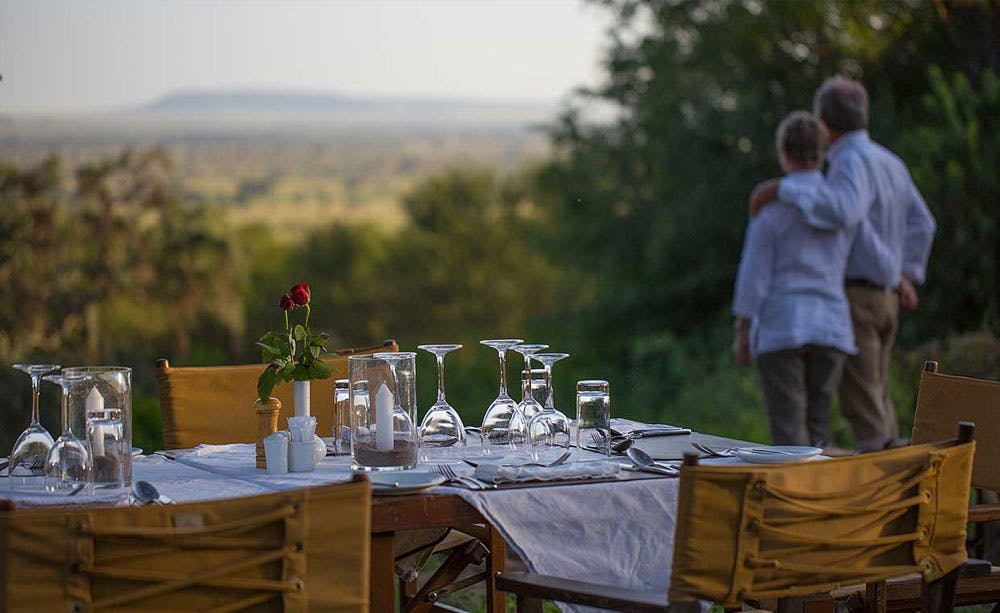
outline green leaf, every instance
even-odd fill
[[[310,379],[325,379],[330,377],[333,371],[331,366],[319,360],[315,360],[309,369]]]
[[[305,366],[300,364],[296,366],[293,372],[293,379],[296,380],[302,381],[311,379],[309,372],[309,369]]]
[[[295,364],[289,360],[282,368],[280,372],[280,375],[283,381],[287,382],[293,380],[293,376],[295,368]]]
[[[322,351],[321,347],[313,345],[309,349],[310,352],[313,357],[314,358],[318,358],[320,355]]]
[[[293,330],[293,336],[295,340],[301,342],[306,340],[307,336],[307,332],[305,328],[302,324],[296,324]]]
[[[277,369],[273,364],[269,364],[261,374],[258,379],[257,390],[259,399],[264,403],[270,396],[276,383],[276,377]]]

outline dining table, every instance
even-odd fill
[[[667,591],[670,576],[679,479],[669,471],[639,471],[625,455],[614,454],[609,457],[589,449],[576,447],[561,468],[527,471],[529,480],[506,477],[504,471],[484,471],[461,459],[437,457],[431,452],[413,469],[392,474],[409,476],[393,484],[383,473],[371,473],[373,484],[371,531],[370,611],[395,611],[396,562],[393,542],[404,531],[485,525],[489,577],[503,570],[507,552],[514,554],[529,571],[570,578],[583,578],[624,589]],[[133,479],[151,482],[166,497],[177,503],[231,498],[347,481],[354,477],[349,454],[329,454],[310,472],[275,474],[255,468],[253,443],[199,446],[191,449],[162,451],[133,458]],[[719,450],[752,446],[749,442],[697,432],[683,431],[670,435],[635,438],[633,445],[661,461],[678,463],[687,452],[705,456],[692,443]],[[6,486],[0,481],[0,497],[18,506],[129,504],[129,492],[88,490],[72,497]],[[471,482],[475,489],[454,481],[441,482],[438,465],[447,464],[461,478],[492,477]],[[487,610],[505,611],[504,596],[487,581]],[[626,431],[649,427],[629,420],[614,419],[611,426]],[[515,455],[488,459],[500,466],[524,461]],[[740,463],[739,457],[704,458],[713,463]],[[471,444],[465,457],[481,459]]]

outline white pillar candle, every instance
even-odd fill
[[[104,408],[104,399],[97,388],[98,387],[93,387],[85,399],[85,408],[88,415],[92,411],[102,411]]]
[[[97,387],[93,387],[85,399],[85,419],[89,421],[91,419],[102,419],[106,416],[103,414],[104,406],[104,399]],[[96,456],[104,456],[104,444],[103,429],[99,423],[93,425],[91,440],[92,453]]]
[[[392,417],[394,402],[394,397],[384,382],[380,387],[376,395],[376,421],[375,425],[376,433],[376,449],[379,451],[391,451],[394,447],[393,426]]]

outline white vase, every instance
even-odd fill
[[[310,385],[311,381],[307,380],[305,381],[293,381],[294,411],[294,416],[310,416]]]

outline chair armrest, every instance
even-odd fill
[[[979,523],[990,521],[1000,520],[1000,504],[992,503],[994,504],[978,504],[970,506],[968,513],[968,522]]]
[[[966,562],[959,568],[958,577],[963,578],[987,577],[991,575],[992,569],[992,564],[987,560],[972,558],[968,558]]]
[[[670,610],[665,593],[655,592],[640,592],[625,590],[615,587],[533,573],[498,573],[495,578],[495,585],[498,590],[533,598],[546,599],[607,609],[626,611],[646,611],[665,612]]]

